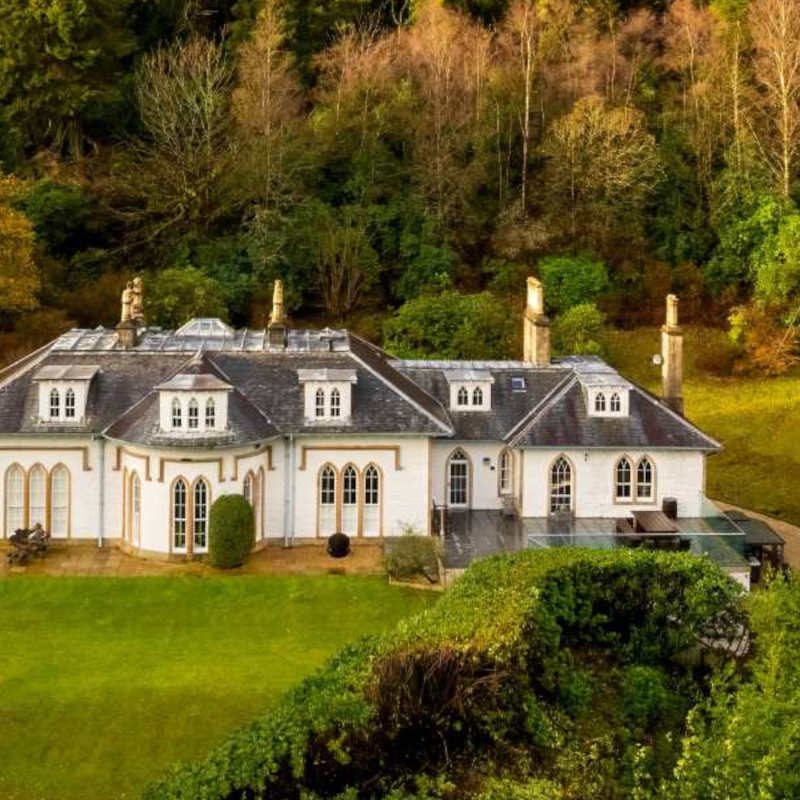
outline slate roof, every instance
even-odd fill
[[[577,377],[573,377],[549,401],[543,405],[511,440],[513,446],[557,448],[575,447],[592,448],[672,448],[716,451],[720,449],[719,444],[643,389],[632,385],[629,397],[629,414],[624,417],[598,417],[589,415],[583,390]]]
[[[201,320],[202,326],[190,324],[176,332],[145,328],[136,347],[122,350],[113,329],[73,330],[0,374],[0,434],[29,433],[92,433],[141,444],[179,446],[249,444],[289,433],[422,435],[480,441],[505,441],[521,447],[571,447],[719,449],[718,444],[642,389],[631,387],[630,417],[589,417],[581,385],[600,379],[626,386],[631,384],[598,359],[563,359],[544,369],[514,361],[400,361],[355,335],[339,330],[289,330],[286,348],[270,344],[265,331],[236,331]],[[198,389],[229,388],[229,430],[206,434],[160,432],[158,391],[158,387]],[[81,424],[39,422],[36,375],[91,375],[87,414]],[[310,376],[345,377],[353,381],[351,418],[310,422],[305,419],[303,378]],[[491,411],[449,411],[450,385],[455,376],[492,381]]]

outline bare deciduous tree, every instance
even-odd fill
[[[761,90],[762,102],[761,107],[762,117],[761,134],[758,138],[762,151],[776,175],[780,190],[784,197],[789,197],[800,143],[800,4],[795,0],[754,0],[750,8],[749,21],[756,52],[755,71]]]

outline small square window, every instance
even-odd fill
[[[524,392],[526,389],[526,381],[525,377],[521,376],[511,376],[511,385],[512,391],[517,392]]]

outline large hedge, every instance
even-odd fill
[[[239,566],[244,562],[251,551],[255,540],[255,529],[253,508],[242,495],[231,494],[219,497],[212,505],[210,513],[209,534],[209,560],[212,565],[221,568],[230,568]]]
[[[564,742],[558,707],[584,708],[591,703],[591,676],[582,681],[581,657],[590,651],[596,663],[614,662],[623,670],[636,665],[685,672],[686,655],[702,637],[720,635],[720,629],[737,623],[740,588],[710,562],[687,555],[632,551],[600,552],[564,549],[491,558],[475,564],[432,609],[403,623],[389,635],[366,640],[341,652],[325,669],[293,690],[261,720],[233,735],[202,762],[180,767],[146,793],[149,800],[204,800],[261,796],[277,798],[357,796],[385,797],[408,776],[439,772],[460,756],[477,758],[499,743],[524,746],[540,754],[543,765]],[[641,675],[633,674],[619,682],[640,693]],[[641,721],[661,698],[643,697]]]

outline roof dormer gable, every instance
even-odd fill
[[[449,386],[450,410],[460,412],[490,411],[492,407],[492,387],[494,380],[492,373],[486,370],[470,369],[447,369],[444,374]]]
[[[297,369],[299,383],[303,386],[304,396],[304,415],[307,422],[321,423],[328,422],[348,422],[352,415],[352,388],[358,381],[356,369],[338,368],[329,368],[307,369]]]
[[[92,381],[99,371],[99,367],[95,365],[75,365],[63,364],[42,366],[32,378],[38,386],[38,417],[40,422],[51,424],[82,424],[86,417],[87,404]]]

